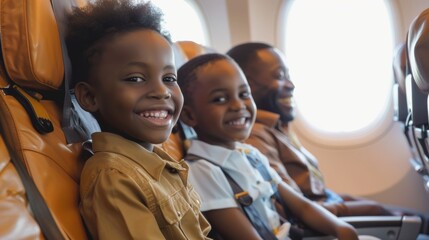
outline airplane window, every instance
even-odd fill
[[[165,24],[166,28],[169,30],[173,41],[186,40],[190,40],[206,46],[210,45],[208,41],[208,35],[205,29],[207,29],[204,19],[202,16],[201,12],[195,2],[187,0],[177,0],[173,1],[169,0],[151,0],[154,4],[161,8],[164,14]]]
[[[296,87],[295,92],[298,114],[297,119],[301,119],[307,127],[322,134],[333,136],[350,135],[375,126],[388,117],[390,103],[393,42],[393,33],[390,12],[385,0],[299,0],[292,3],[285,14],[284,39],[285,52],[292,80]]]

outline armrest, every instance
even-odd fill
[[[340,218],[355,227],[359,235],[366,235],[375,237],[381,239],[390,239],[405,240],[416,239],[420,231],[421,221],[420,217],[416,216],[355,216],[353,217],[340,217]],[[331,236],[325,236],[317,232],[307,229],[306,229],[304,233],[304,239],[309,240],[322,240],[335,239]]]

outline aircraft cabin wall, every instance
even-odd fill
[[[304,146],[317,157],[328,187],[338,192],[348,193],[376,200],[388,204],[392,204],[429,213],[429,195],[425,192],[421,178],[411,167],[409,160],[411,156],[400,124],[393,121],[393,108],[391,102],[385,115],[374,133],[370,133],[358,143],[354,142],[350,144],[344,143],[338,146],[324,143],[311,136],[311,131],[302,131],[299,117],[295,120],[293,125]],[[293,0],[271,0],[267,1],[255,0],[195,0],[196,4],[200,7],[207,23],[210,42],[210,46],[220,52],[226,52],[231,46],[248,41],[262,41],[270,43],[284,50],[282,35],[283,28],[277,23],[285,13],[278,10],[284,7],[288,8]],[[409,26],[412,21],[420,12],[429,7],[429,2],[422,0],[385,0],[390,5],[394,27],[394,41],[396,45],[404,41]],[[299,79],[294,79],[292,75],[292,81],[299,81]],[[361,13],[364,18],[365,13]]]

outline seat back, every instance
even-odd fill
[[[20,178],[13,164],[12,164],[10,156],[4,141],[0,134],[0,220],[0,239],[39,239],[43,238],[38,224],[28,210],[27,201],[25,194],[25,190]]]
[[[0,129],[9,151],[14,157],[23,162],[51,212],[54,219],[65,239],[87,239],[84,225],[78,210],[79,194],[79,180],[81,169],[83,164],[80,157],[81,149],[81,144],[67,144],[66,139],[61,127],[64,69],[62,53],[61,40],[52,4],[57,4],[55,8],[64,8],[66,12],[83,3],[70,0],[65,1],[33,0],[3,0],[0,6],[0,20],[2,55],[0,69]]]
[[[396,49],[393,61],[393,74],[394,78],[393,89],[394,113],[394,120],[405,124],[408,115],[408,111],[406,99],[405,79],[406,61],[406,48],[405,44],[402,44]]]
[[[406,80],[406,84],[409,110],[411,111],[412,124],[414,137],[417,143],[416,145],[422,159],[419,165],[415,165],[416,169],[423,177],[426,189],[429,191],[429,157],[428,132],[429,121],[428,110],[429,76],[429,47],[429,9],[426,9],[415,18],[411,24],[409,29],[407,41],[408,65],[410,74]]]

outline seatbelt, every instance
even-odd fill
[[[99,131],[99,125],[92,122],[96,122],[92,115],[81,109],[74,96],[69,88],[72,76],[71,65],[65,41],[65,30],[62,23],[65,16],[67,14],[62,7],[61,0],[51,0],[51,3],[56,20],[60,38],[64,68],[64,98],[62,119],[61,124],[67,143],[77,143],[87,141],[90,137],[91,133]]]
[[[257,158],[254,156],[249,154],[245,154],[250,163],[254,168],[258,170],[261,175],[264,179],[266,181],[270,182],[274,193],[273,196],[275,197],[276,201],[280,203],[283,208],[284,212],[285,212],[287,221],[291,224],[289,232],[289,236],[290,238],[295,240],[302,239],[304,235],[304,230],[299,227],[297,222],[298,222],[296,218],[284,201],[282,197],[281,197],[277,187],[272,179],[271,175],[270,175],[268,170],[264,164]]]
[[[270,182],[274,193],[273,195],[277,201],[281,204],[285,212],[287,220],[292,224],[295,224],[295,219],[290,209],[285,203],[283,199],[280,195],[276,185],[273,181],[271,176],[268,171],[268,169],[264,166],[262,162],[258,160],[255,156],[246,153],[246,157],[249,161],[252,166],[259,171],[259,172],[264,179],[265,181]]]
[[[45,238],[49,240],[63,240],[65,239],[58,227],[44,199],[38,189],[32,178],[29,174],[24,164],[19,157],[18,159],[14,152],[8,147],[9,155],[11,156],[11,160],[17,171],[22,181],[23,185],[25,189],[27,198],[34,217],[39,225]]]
[[[207,161],[217,166],[221,169],[228,181],[233,191],[235,199],[239,204],[244,213],[260,236],[265,240],[277,240],[277,238],[273,232],[269,228],[265,222],[263,222],[254,205],[252,197],[248,193],[248,192],[243,190],[231,176],[220,166],[212,162]],[[187,161],[204,160],[204,158],[191,154],[187,154],[184,159]]]

